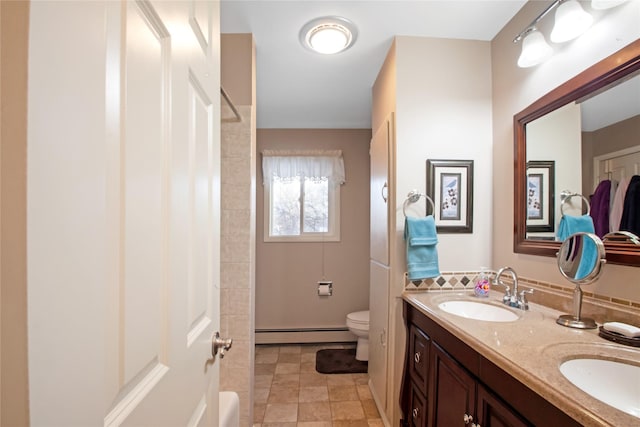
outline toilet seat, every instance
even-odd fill
[[[369,325],[369,312],[367,309],[366,311],[362,311],[350,313],[347,316],[347,320],[355,326],[364,327]]]

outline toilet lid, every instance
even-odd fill
[[[369,312],[367,309],[366,311],[362,311],[350,313],[347,315],[347,319],[355,323],[368,324],[369,322]]]

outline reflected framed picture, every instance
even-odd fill
[[[529,161],[527,164],[526,196],[527,194],[527,216],[526,229],[528,233],[543,232],[554,232],[555,226],[554,204],[555,198],[554,192],[555,182],[555,161]]]
[[[435,207],[434,217],[438,233],[473,233],[473,160],[437,160],[427,159],[427,195],[433,200]]]

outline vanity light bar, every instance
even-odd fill
[[[518,61],[518,66],[524,68],[536,65],[546,60],[552,55],[553,50],[546,42],[543,35],[537,30],[536,25],[556,7],[555,23],[551,33],[551,40],[555,43],[562,43],[573,39],[584,33],[592,24],[593,18],[589,13],[585,12],[577,0],[556,0],[551,4],[514,38],[513,43],[523,42],[522,51]],[[598,10],[618,6],[627,0],[614,0],[610,1],[598,0],[592,0],[592,8]]]
[[[552,10],[557,6],[558,6],[561,0],[556,0],[539,15],[522,31],[514,38],[513,43],[517,43],[518,42],[531,32],[535,30],[536,25]]]

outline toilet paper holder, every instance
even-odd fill
[[[332,281],[319,281],[318,284],[318,288],[317,293],[318,291],[318,296],[331,296],[332,294]]]

